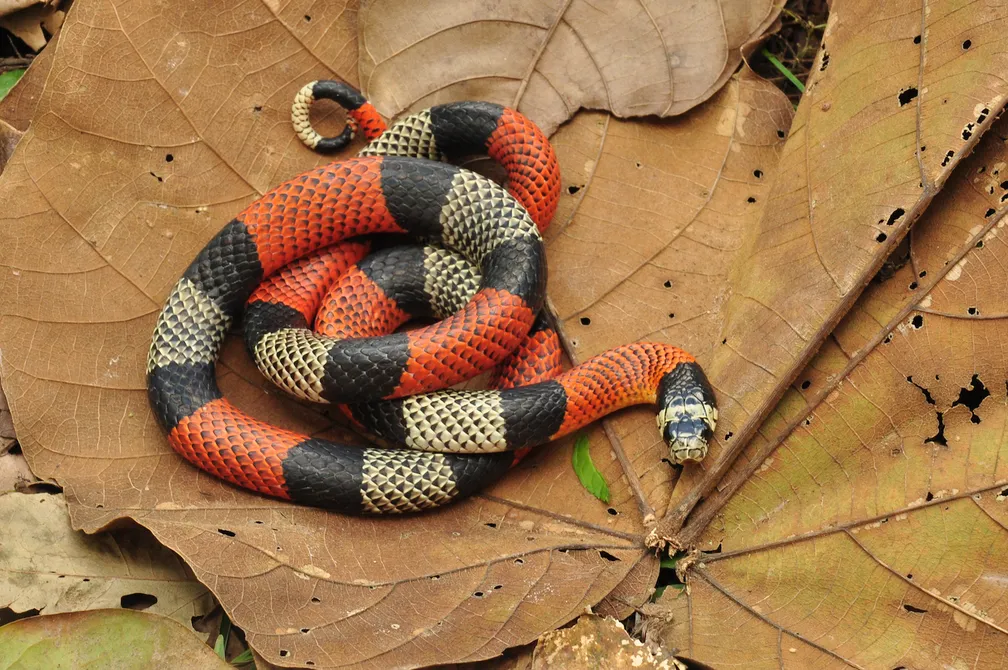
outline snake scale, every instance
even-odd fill
[[[557,336],[542,314],[547,270],[542,234],[556,210],[560,188],[559,165],[544,133],[518,111],[486,102],[449,102],[403,118],[388,126],[358,91],[338,82],[320,81],[307,84],[296,97],[291,116],[301,140],[318,151],[338,151],[360,130],[371,141],[358,156],[301,173],[253,201],[208,242],[173,288],[157,321],[148,360],[148,396],[171,446],[194,466],[241,487],[273,497],[350,514],[389,514],[427,510],[470,495],[499,479],[528,448],[554,440],[625,406],[656,403],[658,427],[675,463],[703,458],[716,420],[715,396],[699,365],[687,352],[666,343],[642,342],[619,346],[562,372]],[[221,395],[214,370],[226,333],[242,316],[246,346],[264,375],[295,397],[336,404],[358,428],[397,446],[393,448],[344,445],[274,427],[241,411]],[[319,98],[333,99],[347,110],[347,127],[338,138],[323,138],[308,123],[308,107]],[[443,160],[475,154],[487,154],[506,169],[508,187]],[[489,391],[442,390],[490,369],[496,370]],[[368,255],[373,234],[405,234],[414,246],[390,246]],[[400,332],[398,328],[413,317],[434,317],[436,323]]]

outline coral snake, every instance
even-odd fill
[[[658,405],[657,424],[674,463],[704,458],[717,416],[714,395],[700,367],[688,353],[666,343],[642,342],[619,346],[562,373],[557,336],[541,313],[546,286],[546,258],[541,234],[556,211],[560,188],[559,166],[551,145],[534,123],[512,109],[484,102],[445,103],[406,117],[388,126],[358,91],[340,82],[318,81],[306,85],[295,99],[291,119],[304,144],[322,152],[342,149],[359,129],[370,142],[357,156],[298,174],[251,203],[207,243],[173,288],[158,318],[148,359],[148,396],[172,447],[196,467],[239,486],[274,497],[351,514],[403,513],[433,508],[481,490],[502,476],[515,461],[515,452],[556,439],[621,408],[642,402]],[[251,417],[223,397],[216,383],[215,365],[228,330],[244,314],[244,342],[263,374],[297,398],[337,404],[356,426],[397,446],[373,447],[340,444],[278,428]],[[347,110],[347,127],[338,138],[323,138],[308,123],[308,107],[321,97],[334,100]],[[478,174],[441,160],[486,153],[506,170],[509,190]],[[370,235],[404,233],[415,246],[387,246],[368,256]],[[441,390],[495,367],[491,390]],[[441,320],[406,332],[396,330],[415,315]]]

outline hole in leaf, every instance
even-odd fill
[[[925,440],[925,444],[930,443],[934,443],[943,446],[948,446],[947,440],[944,434],[944,427],[943,412],[936,412],[938,427],[935,435],[926,439]]]
[[[311,599],[311,602],[316,603],[320,603],[321,601],[318,597],[314,597],[314,595]]]
[[[909,604],[905,603],[904,602],[903,607],[907,612],[916,613],[925,613],[928,611],[925,609],[919,608]]]
[[[301,628],[300,631],[302,634],[306,634],[310,632],[310,628]]]
[[[253,107],[253,111],[256,113],[258,113],[262,111],[263,107],[261,105],[257,105]]]
[[[921,40],[921,35],[916,35],[913,39],[913,43],[916,44],[920,44]]]
[[[497,524],[493,522],[488,522],[484,525],[490,528],[495,529],[497,528]]]
[[[932,405],[936,404],[928,389],[914,382],[912,376],[907,376],[906,381],[912,384],[922,392],[927,402]]]
[[[893,335],[890,331],[885,337],[883,341],[884,344],[887,344],[891,342],[893,338]]]
[[[978,425],[982,419],[977,415],[976,411],[981,405],[984,400],[991,395],[989,391],[978,377],[978,374],[973,374],[969,388],[961,387],[958,399],[952,403],[952,407],[959,405],[965,406],[971,413],[971,422]]]
[[[642,168],[642,163],[638,161],[639,162],[635,162],[635,167],[639,169]]]
[[[779,129],[775,132],[777,132],[777,136],[782,139],[785,138],[785,134],[784,130],[780,129]]]
[[[668,316],[670,319],[674,319],[675,317],[675,313],[669,313]]]
[[[473,597],[480,598],[482,598],[484,595],[485,594],[481,591],[477,591],[473,593]]]
[[[977,315],[978,313],[978,309],[974,306],[970,306],[967,311],[969,315]]]
[[[607,510],[608,514],[614,516],[618,515],[618,511],[614,508],[610,506]]]
[[[289,651],[285,649],[280,649],[278,654],[282,657],[285,657],[289,655]]]
[[[521,558],[517,558],[514,560],[514,564],[519,565],[520,565],[524,564],[524,560]]]
[[[163,183],[163,178],[159,176],[152,171],[149,172],[150,176],[155,177],[159,183]]]
[[[926,501],[930,502],[931,501],[935,498],[934,497],[933,493],[929,491],[926,496]]]
[[[235,537],[235,532],[230,530],[224,529],[218,529],[218,533],[230,537]]]
[[[962,44],[962,49],[967,50],[971,47],[971,43],[972,44],[970,39],[966,39]]]
[[[618,562],[621,560],[610,553],[604,550],[600,550],[599,553],[600,557],[608,561],[613,562]]]
[[[829,52],[824,52],[821,64],[819,70],[820,72],[825,71],[829,64]]]
[[[992,216],[996,213],[996,209],[990,208],[986,211],[985,216],[985,218],[988,218]]]
[[[169,153],[170,154],[166,154],[165,159],[166,162],[172,162],[174,159],[173,154]]]
[[[154,595],[142,593],[133,593],[124,595],[120,599],[120,604],[123,609],[144,610],[156,604],[158,600]]]
[[[898,92],[898,100],[901,107],[905,105],[918,96],[918,89],[915,87],[909,87]]]
[[[665,288],[671,288],[672,286],[672,284],[671,280],[666,280],[663,285],[664,285]]]
[[[591,324],[591,319],[588,317],[581,317],[580,320],[581,325],[587,326]]]
[[[0,627],[8,623],[30,617],[40,615],[40,610],[32,608],[22,612],[16,612],[12,609],[8,607],[0,608]]]
[[[919,314],[913,317],[911,321],[913,328],[917,329],[921,328],[923,324],[923,316]]]
[[[733,432],[727,432],[724,437],[724,441],[726,441],[730,440],[733,436]]]
[[[905,210],[902,208],[896,208],[890,215],[887,221],[887,225],[892,225],[899,219],[905,215]]]
[[[955,153],[953,150],[948,150],[941,164],[942,168],[943,167],[947,166],[951,159],[954,157]]]
[[[310,22],[312,19],[312,17],[310,15],[306,14],[304,15],[304,19],[306,22]]]
[[[763,176],[763,172],[759,169],[755,169],[753,172],[754,177],[758,179],[762,177]]]
[[[810,380],[804,380],[801,384],[801,389],[803,390],[807,390],[810,386],[811,383]]]
[[[756,202],[756,198],[751,196],[747,198],[747,202],[751,204]]]
[[[575,194],[581,190],[582,186],[574,185],[572,185],[567,188],[567,192],[571,195]]]
[[[887,238],[886,234],[882,232],[881,232],[875,237],[876,241],[880,243],[884,242]]]
[[[908,288],[912,291],[917,289],[919,284],[915,281],[914,281],[910,283]]]
[[[494,586],[493,585],[493,590],[499,590],[503,588],[503,586],[502,584],[498,584]]]

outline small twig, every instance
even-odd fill
[[[9,58],[0,58],[0,72],[5,72],[18,69],[26,69],[31,63],[34,57],[13,57]]]

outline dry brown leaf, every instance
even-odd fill
[[[756,429],[937,192],[962,157],[969,152],[1008,100],[1008,53],[1001,47],[1008,28],[1008,6],[964,0],[925,4],[912,0],[886,4],[884,20],[880,19],[878,3],[870,0],[835,0],[813,76],[797,112],[764,217],[745,242],[744,263],[733,272],[721,345],[706,365],[722,409],[717,443],[704,466],[687,468],[676,492],[676,504],[659,528],[659,535],[685,547],[693,543],[709,517],[692,521],[689,532],[676,533],[699,499],[710,494],[746,443],[761,439]]]
[[[761,428],[761,436],[696,513],[701,517],[718,512],[699,540],[710,553],[687,569],[689,625],[676,628],[673,645],[708,663],[765,667],[1001,668],[1008,645],[1008,610],[1004,598],[1008,569],[1008,344],[1008,300],[1002,287],[1008,282],[1008,116],[995,123],[974,154],[965,160],[911,232],[908,259],[887,279],[871,285]]]
[[[205,241],[244,204],[281,179],[322,160],[299,145],[288,125],[288,106],[299,85],[312,78],[353,72],[353,8],[289,5],[278,19],[266,5],[156,13],[157,21],[89,0],[78,0],[64,25],[31,128],[0,180],[0,201],[12,204],[0,222],[0,337],[4,378],[24,450],[35,472],[63,484],[75,526],[93,532],[123,517],[133,517],[184,558],[268,661],[281,664],[408,666],[489,658],[568,621],[615,590],[624,606],[649,595],[655,560],[643,543],[647,510],[665,510],[674,478],[647,408],[608,423],[612,447],[600,429],[589,432],[593,456],[613,492],[609,509],[583,490],[570,465],[571,442],[561,442],[519,466],[502,484],[478,498],[418,519],[353,519],[272,501],[234,489],[196,471],[171,452],[148,408],[143,372],[151,331],[166,292]],[[551,290],[568,329],[578,324],[577,305],[599,299],[598,324],[571,338],[576,358],[643,335],[684,343],[704,356],[720,323],[711,313],[745,227],[755,225],[758,209],[743,207],[747,196],[763,197],[790,114],[787,99],[747,72],[702,107],[672,123],[631,123],[596,114],[581,115],[556,138],[568,194],[551,236]],[[271,391],[236,342],[230,343],[220,369],[221,387],[236,403],[268,421],[313,434],[331,429],[328,419]],[[632,306],[635,317],[624,329],[606,325],[607,292],[645,275],[662,298],[683,301],[682,324],[645,302]],[[575,240],[604,226],[622,242],[627,228],[648,234],[645,248],[630,240],[617,272],[586,269]],[[696,265],[683,266],[677,255],[706,248]],[[112,98],[122,107],[94,104]]]
[[[636,0],[556,0],[537,2],[460,3],[449,0],[371,0],[362,6],[360,30],[360,80],[366,94],[382,113],[389,116],[451,100],[468,99],[488,100],[511,106],[528,115],[549,134],[582,108],[612,111],[618,117],[680,114],[706,100],[722,88],[741,63],[743,45],[760,38],[775,21],[784,3],[777,0],[706,0],[696,3],[641,2]]]
[[[195,580],[191,572],[175,554],[157,544],[146,531],[121,529],[96,535],[85,535],[71,528],[63,495],[5,493],[0,496],[0,521],[5,537],[0,552],[0,607],[8,607],[19,613],[35,609],[45,614],[118,607],[124,604],[168,616],[191,627],[193,618],[209,612],[215,604],[207,588]]]

